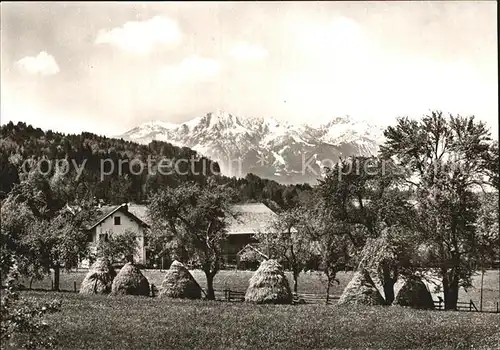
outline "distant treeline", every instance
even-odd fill
[[[5,197],[16,183],[22,181],[29,171],[41,171],[57,183],[69,203],[85,200],[100,200],[106,203],[115,204],[126,202],[147,202],[149,197],[163,187],[175,187],[187,181],[204,184],[209,177],[215,177],[220,184],[226,184],[237,190],[240,201],[262,201],[276,209],[292,207],[296,204],[301,193],[308,193],[311,188],[308,184],[298,185],[285,185],[250,174],[243,178],[230,178],[219,174],[220,169],[217,163],[186,147],[177,147],[167,142],[153,141],[147,145],[143,145],[121,139],[116,139],[85,132],[78,134],[66,134],[49,130],[45,131],[22,122],[15,124],[10,122],[0,127],[0,199]],[[159,163],[162,159],[170,162]],[[63,168],[64,163],[70,167]],[[158,165],[162,166],[159,172]]]

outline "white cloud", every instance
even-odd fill
[[[112,29],[108,31],[102,30],[98,35],[95,42],[97,44],[109,44],[120,48],[126,51],[138,54],[146,54],[150,52],[155,45],[168,45],[180,42],[182,34],[176,21],[160,16],[155,16],[154,18],[144,21],[132,21],[126,22],[123,26]]]
[[[268,56],[268,51],[263,48],[259,46],[241,43],[235,46],[230,50],[229,54],[233,57],[237,59],[248,61],[257,61],[262,60]]]
[[[324,23],[311,23],[298,29],[299,30],[298,37],[299,44],[306,55],[311,55],[328,62],[329,64],[334,63],[349,65],[354,65],[367,60],[366,56],[374,49],[373,45],[368,38],[360,25],[355,21],[349,18],[340,16]]]
[[[60,70],[58,65],[56,61],[53,56],[42,50],[37,56],[28,56],[21,59],[17,62],[18,67],[22,70],[30,74],[39,74],[45,76],[57,74]]]
[[[187,57],[178,64],[174,65],[167,65],[162,68],[161,73],[164,80],[177,82],[195,80],[205,80],[217,75],[220,70],[220,64],[217,60],[209,58],[204,58],[196,55],[192,55]]]

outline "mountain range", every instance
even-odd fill
[[[146,122],[116,137],[148,145],[152,140],[165,141],[177,146],[188,147],[218,162],[224,175],[240,177],[252,173],[264,178],[272,179],[282,183],[314,183],[321,175],[324,167],[338,161],[340,157],[359,155],[367,156],[375,154],[383,140],[383,128],[366,122],[356,121],[349,117],[336,117],[322,123],[312,124],[295,124],[270,118],[242,117],[222,111],[215,111],[180,124],[174,124],[157,120]]]

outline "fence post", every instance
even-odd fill
[[[154,291],[155,285],[153,284],[152,283],[150,287],[151,291],[151,296],[154,297],[155,297],[155,293]]]
[[[77,285],[75,280],[74,282],[74,291],[76,294],[77,290]]]
[[[53,292],[54,288],[54,283],[52,277],[51,278],[51,289]]]
[[[485,270],[484,272],[484,268],[482,265],[481,270],[482,268],[481,281],[480,299],[480,310],[482,313],[483,305],[483,285]]]

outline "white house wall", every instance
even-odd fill
[[[93,243],[95,246],[98,242],[100,235],[107,233],[110,235],[115,235],[124,234],[127,230],[129,231],[136,232],[136,235],[138,243],[138,251],[134,259],[138,263],[144,264],[146,261],[146,252],[144,238],[144,231],[143,227],[133,220],[123,212],[117,211],[108,217],[95,227],[93,231]],[[120,225],[114,225],[114,217],[120,217]]]

